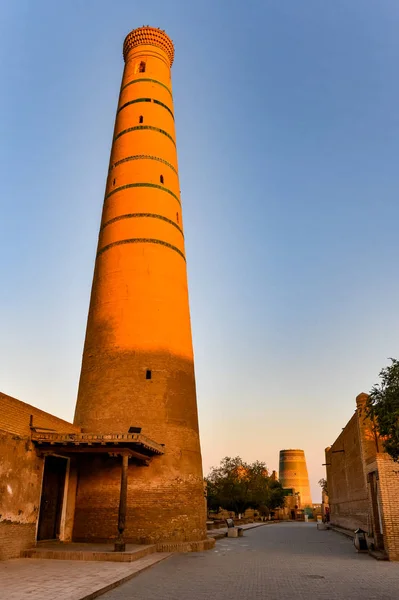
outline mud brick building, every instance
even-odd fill
[[[18,557],[21,551],[33,546],[42,533],[46,534],[44,529],[38,530],[45,458],[37,452],[31,435],[36,427],[41,431],[61,431],[73,433],[79,432],[80,428],[47,413],[4,394],[0,393],[0,560]],[[41,528],[45,528],[50,516],[54,511],[53,525],[57,535],[63,539],[71,539],[71,520],[66,514],[61,528],[59,503],[62,501],[60,497],[60,486],[54,486],[51,509],[47,506],[47,514],[41,521]],[[46,502],[46,493],[43,494],[43,507]]]
[[[202,550],[211,547],[215,541],[207,539],[203,483],[181,201],[178,172],[171,76],[174,48],[168,36],[158,28],[142,27],[128,34],[122,47],[125,64],[118,104],[98,244],[74,424],[68,423],[5,395],[1,395],[0,514],[0,545],[2,557],[17,556],[20,551],[39,540],[50,539],[96,542],[115,541],[115,550],[123,551],[126,542],[157,544],[158,550]]]
[[[365,405],[368,395],[363,393],[356,398],[356,411],[331,447],[326,448],[325,455],[331,524],[353,531],[360,527],[368,533],[369,542],[377,549],[384,551],[390,560],[399,560],[399,464],[394,462],[383,449],[382,443],[371,422],[365,416]]]

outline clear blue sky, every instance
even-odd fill
[[[206,0],[194,3],[183,0],[84,0],[15,0],[1,3],[0,48],[1,189],[0,390],[70,420],[73,416],[106,173],[123,62],[121,52],[124,37],[132,28],[146,24],[164,28],[176,44],[173,79],[181,185],[183,200],[202,445],[205,470],[226,455],[240,455],[247,460],[264,459],[270,468],[278,468],[278,450],[291,446],[306,450],[315,501],[319,499],[317,481],[323,474],[324,448],[332,443],[354,411],[356,394],[369,390],[389,356],[399,357],[399,234],[399,78],[399,3],[395,0],[248,0]]]

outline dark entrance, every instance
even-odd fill
[[[371,498],[372,504],[373,518],[374,532],[375,546],[379,549],[384,550],[384,541],[380,507],[378,490],[379,484],[378,472],[374,471],[368,474],[368,479],[370,487]]]
[[[42,489],[37,540],[45,540],[58,539],[60,532],[60,528],[62,508],[66,473],[67,459],[54,456],[47,456],[45,460]]]

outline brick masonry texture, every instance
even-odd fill
[[[399,561],[399,464],[394,462],[387,454],[379,453],[376,458],[377,466],[379,475],[381,506],[382,504],[382,515],[385,549],[390,559]]]
[[[144,435],[166,446],[164,456],[155,457],[148,468],[129,462],[125,541],[164,544],[169,548],[206,540],[204,494],[196,398],[196,391],[182,219],[171,89],[171,42],[163,32],[149,28],[141,28],[128,35],[124,51],[125,63],[118,108],[112,146],[87,326],[75,420],[86,432],[127,432],[130,426],[141,427]],[[116,537],[120,486],[120,459],[100,457],[95,460],[84,458],[80,461],[75,518],[74,539],[93,541],[109,540]]]
[[[26,523],[14,522],[7,520],[2,520],[0,523],[0,561],[19,557],[21,551],[32,546],[35,541],[36,523]]]
[[[154,569],[102,596],[102,600],[158,600],[163,597],[172,600],[208,600],[213,597],[219,600],[286,600],[292,598],[300,600],[394,600],[398,597],[399,581],[399,564],[377,561],[367,555],[356,553],[352,542],[346,537],[332,531],[317,531],[315,524],[295,523],[282,523],[269,527],[261,527],[245,533],[245,537],[236,539],[223,539],[217,543],[215,549],[205,553],[174,555]]]
[[[304,450],[298,449],[288,449],[280,451],[279,466],[279,480],[284,488],[292,488],[300,494],[300,504],[301,508],[308,506],[312,506],[312,501],[308,474]]]
[[[383,450],[382,442],[376,434],[370,421],[365,418],[364,410],[367,394],[360,394],[356,400],[357,407],[355,413],[332,446],[326,449],[327,476],[331,518],[331,523],[353,531],[360,527],[366,531],[379,549],[384,550],[390,560],[399,561],[399,464],[394,462]],[[375,501],[373,501],[369,477],[374,474],[377,488]],[[380,533],[380,520],[382,528]]]
[[[169,555],[165,553],[155,553],[131,563],[124,563],[89,561],[25,559],[19,559],[0,563],[0,594],[1,600],[91,600],[101,595],[102,591],[108,590],[152,567],[159,562],[165,560]]]
[[[353,530],[359,527],[368,531],[368,515],[369,507],[368,494],[361,453],[358,422],[358,415],[354,414],[340,435],[326,454],[327,468],[328,490],[332,523],[345,528]]]
[[[9,396],[0,393],[0,560],[19,556],[20,551],[30,547],[35,542],[36,526],[38,516],[44,459],[39,456],[30,440],[30,421],[32,416],[33,426],[50,428],[60,431],[77,431],[81,429],[65,421]]]
[[[60,432],[78,432],[81,430],[79,426],[74,425],[64,420],[52,415],[33,406],[0,392],[0,430],[24,436],[30,436],[30,415],[32,415],[32,426],[53,429]]]

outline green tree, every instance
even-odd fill
[[[283,488],[280,482],[274,480],[270,480],[269,487],[269,496],[266,502],[269,510],[274,510],[283,506],[285,497]]]
[[[213,467],[205,480],[207,485],[207,498],[208,510],[215,510],[219,507],[232,512],[237,516],[248,508],[259,509],[264,507],[272,509],[282,505],[284,501],[282,487],[280,483],[270,478],[265,464],[258,461],[251,464],[246,463],[239,457],[232,458],[226,457],[221,462],[219,467]]]
[[[385,450],[395,461],[399,461],[399,361],[395,359],[391,358],[391,364],[381,370],[379,374],[380,379],[380,383],[373,386],[366,405],[366,416],[371,419],[377,432],[381,436],[383,445]]]
[[[206,484],[206,490],[207,508],[208,512],[213,512],[217,513],[220,509],[220,502],[217,485],[205,478]]]
[[[327,495],[328,495],[327,480],[324,478],[323,478],[319,480],[318,483],[322,489],[323,492]]]

